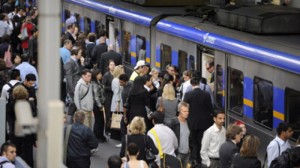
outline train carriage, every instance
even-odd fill
[[[116,0],[103,0],[99,1],[87,0],[65,0],[63,4],[63,13],[68,10],[76,16],[81,30],[85,32],[96,32],[100,29],[106,29],[109,33],[109,40],[116,45],[116,51],[121,53],[124,62],[129,72],[134,67],[137,60],[142,59],[154,66],[163,69],[168,64],[178,65],[180,73],[186,70],[200,70],[204,78],[211,79],[211,74],[207,72],[205,65],[207,61],[215,60],[214,71],[215,81],[209,85],[214,91],[214,98],[218,107],[224,109],[227,117],[226,125],[236,120],[243,120],[247,126],[248,133],[258,135],[262,142],[260,150],[260,159],[265,153],[266,147],[269,142],[276,134],[276,128],[279,122],[286,121],[295,125],[294,139],[300,135],[300,100],[300,77],[300,35],[256,35],[235,30],[207,22],[203,22],[198,18],[191,16],[184,16],[185,8],[175,7],[143,7]],[[62,23],[67,19],[63,16]]]

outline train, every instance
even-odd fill
[[[226,112],[226,125],[240,119],[246,124],[248,134],[254,134],[260,138],[261,144],[258,157],[263,158],[268,144],[276,135],[276,128],[280,122],[284,121],[294,125],[293,142],[300,134],[300,84],[300,36],[298,32],[286,33],[278,34],[274,31],[268,34],[261,32],[250,32],[234,29],[230,26],[221,25],[217,22],[210,22],[210,13],[224,8],[209,10],[201,17],[187,13],[187,8],[178,6],[147,7],[118,0],[63,0],[62,7],[62,27],[66,20],[65,13],[72,13],[76,18],[80,31],[87,32],[97,32],[101,29],[107,30],[109,41],[115,44],[116,51],[120,53],[124,64],[127,68],[132,70],[138,60],[143,59],[152,66],[163,70],[168,63],[177,66],[181,74],[185,70],[200,70],[203,77],[209,81],[214,75],[214,82],[209,83],[213,91],[215,103],[220,108]],[[212,74],[208,72],[205,65],[209,61],[214,61],[214,70]],[[275,30],[284,27],[277,24],[282,20],[278,19],[271,29]],[[201,8],[212,9],[211,6]],[[227,14],[223,10],[223,17]],[[274,19],[274,14],[269,18]],[[246,25],[244,28],[250,27]]]

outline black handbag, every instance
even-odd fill
[[[152,153],[152,151],[147,147],[147,143],[146,138],[147,135],[144,136],[145,150],[145,154],[146,162],[149,163],[153,163],[151,162],[155,161],[156,157],[156,155]]]

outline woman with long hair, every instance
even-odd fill
[[[106,133],[109,134],[110,130],[110,125],[111,113],[110,108],[111,110],[111,103],[113,94],[111,86],[113,78],[113,74],[115,67],[115,62],[113,60],[109,60],[108,69],[110,70],[108,71],[103,75],[102,84],[104,85],[105,89],[105,103],[104,101],[105,106],[106,124]]]
[[[122,141],[122,147],[120,153],[120,157],[122,158],[126,156],[126,145],[128,148],[128,144],[133,143],[134,143],[139,147],[140,151],[138,155],[137,156],[137,160],[145,160],[146,162],[145,149],[149,149],[154,155],[158,154],[158,150],[155,145],[151,138],[147,135],[145,135],[146,127],[143,117],[137,117],[139,116],[135,117],[134,117],[129,126],[130,135],[127,135]]]
[[[240,151],[240,154],[238,154],[233,157],[232,166],[234,168],[261,168],[261,163],[258,159],[257,157],[257,153],[260,143],[260,142],[259,138],[253,135],[249,135],[245,137],[245,138]]]
[[[106,142],[107,140],[107,139],[104,135],[104,124],[105,124],[104,120],[105,114],[103,109],[104,107],[104,103],[105,99],[104,94],[104,85],[101,83],[102,75],[99,69],[94,69],[92,72],[92,78],[91,82],[93,91],[94,99],[93,114],[94,112],[95,121],[93,130],[95,135],[100,142]]]
[[[172,84],[166,84],[163,89],[163,92],[161,97],[159,97],[156,104],[156,108],[160,107],[158,106],[163,106],[164,108],[165,117],[164,120],[164,124],[168,125],[171,123],[171,119],[175,117],[176,115],[177,109],[177,105],[179,101],[175,96],[175,92],[174,88]]]

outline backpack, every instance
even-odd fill
[[[0,162],[0,168],[3,168],[3,165],[9,162],[8,160],[3,160],[5,161]]]
[[[290,161],[290,149],[285,150],[287,151],[281,152],[283,153],[271,162],[270,168],[286,168],[291,167],[290,164],[289,159]]]
[[[7,101],[7,105],[11,104],[11,101],[12,103],[14,99],[13,96],[13,89],[20,84],[22,83],[20,82],[15,83],[15,85],[13,85],[8,82],[7,85],[10,87],[7,91],[7,92],[9,96]]]

